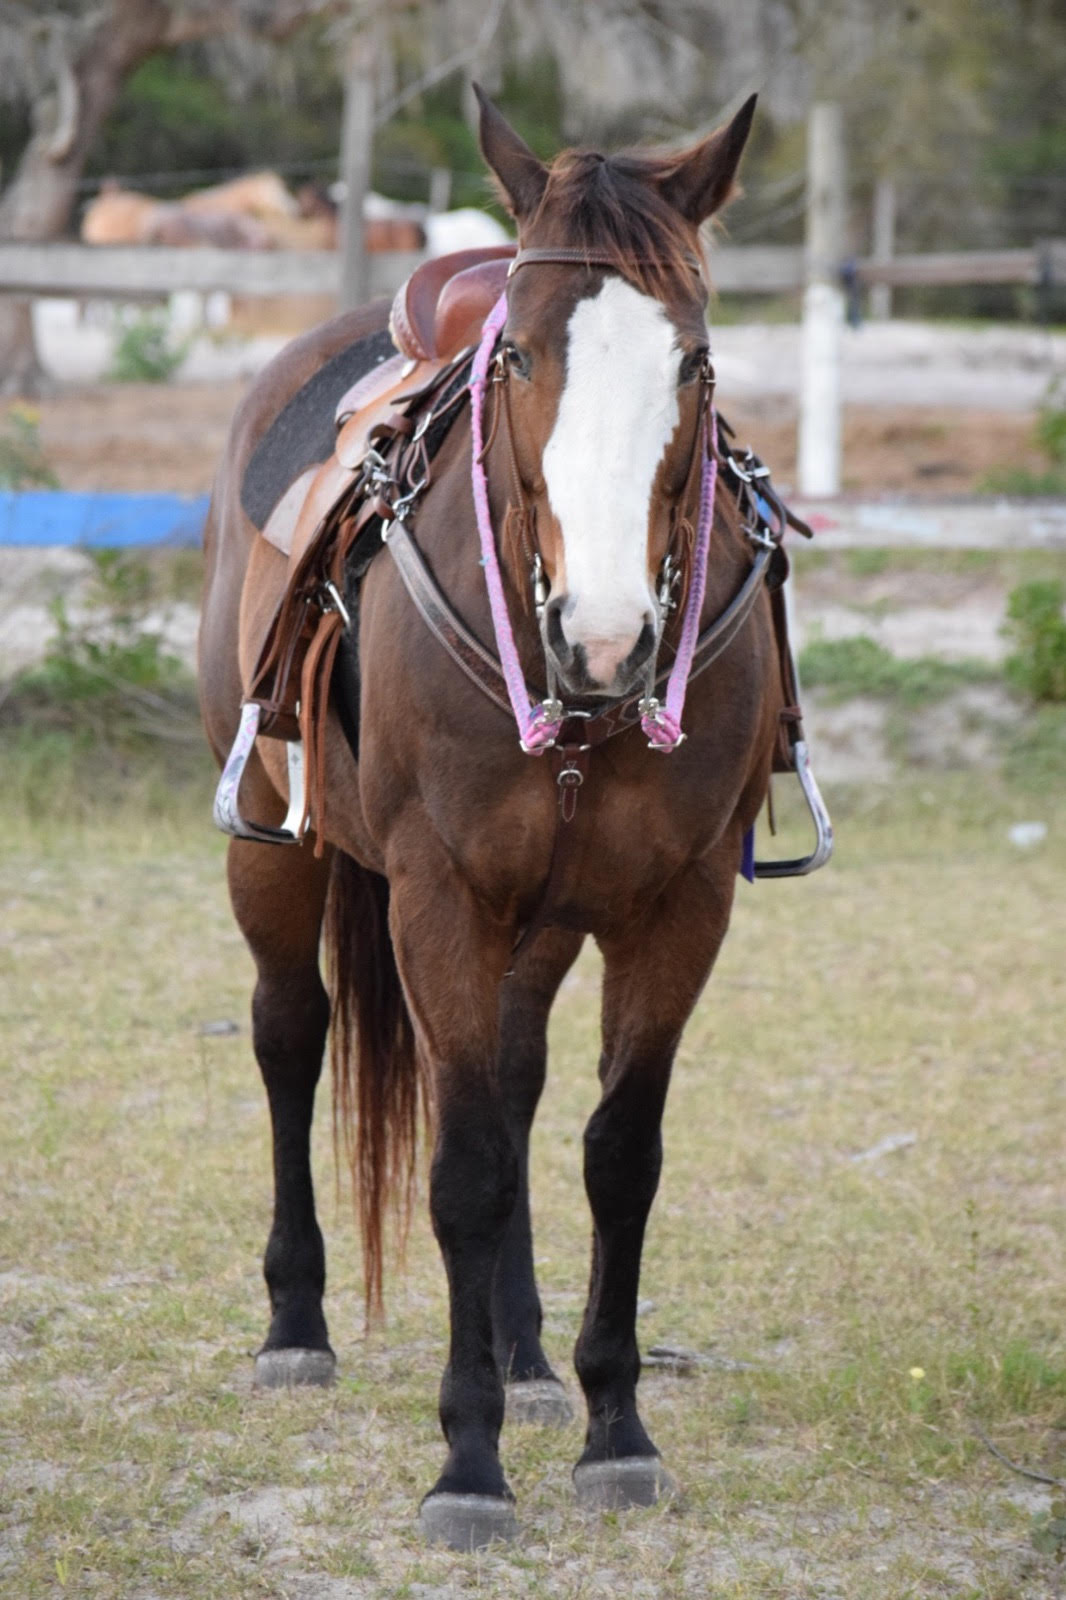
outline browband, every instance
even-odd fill
[[[621,270],[616,258],[606,252],[591,251],[580,247],[530,247],[519,250],[510,263],[507,274],[509,280],[520,267],[531,264],[554,264],[583,266],[587,269],[604,267]],[[703,264],[695,254],[689,254],[684,258],[695,274],[703,280]],[[633,265],[655,265],[654,260],[647,258],[634,258]]]

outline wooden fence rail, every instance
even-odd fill
[[[98,247],[63,242],[44,245],[0,243],[0,292],[37,296],[83,296],[124,299],[165,296],[178,289],[202,291],[221,290],[247,295],[337,294],[340,287],[340,258],[336,253],[280,251],[260,252],[158,247]],[[1009,284],[1066,283],[1066,240],[1047,241],[1025,250],[898,255],[888,260],[861,257],[853,266],[860,285],[886,284],[899,287],[1001,283]],[[799,290],[805,283],[803,249],[785,246],[724,247],[711,252],[711,275],[720,293],[774,294]],[[392,252],[370,256],[370,294],[391,293],[423,257],[413,252]]]
[[[0,243],[0,291],[33,296],[63,296],[128,299],[166,296],[177,290],[211,291],[222,290],[244,295],[337,295],[340,285],[340,255],[330,251],[238,251],[209,248],[185,249],[161,246],[98,247],[63,242],[45,245]],[[419,252],[392,252],[370,255],[370,291],[372,295],[392,292],[423,258]]]

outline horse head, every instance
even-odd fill
[[[653,659],[691,532],[700,479],[701,439],[713,381],[705,320],[707,291],[699,228],[729,198],[754,111],[753,95],[729,124],[684,152],[603,155],[587,151],[569,151],[549,166],[539,160],[480,90],[482,151],[518,227],[519,255],[508,286],[508,308],[498,365],[506,386],[513,451],[512,479],[535,519],[537,553],[543,566],[542,627],[544,645],[564,688],[576,694],[614,696],[629,693]]]

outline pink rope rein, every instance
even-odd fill
[[[701,429],[702,464],[699,516],[693,556],[693,565],[681,635],[668,682],[665,704],[642,717],[641,726],[648,738],[650,747],[665,752],[673,751],[685,736],[681,728],[681,719],[705,595],[710,541],[717,476],[717,457],[710,443],[717,438],[716,417],[713,400]]]
[[[544,703],[535,703],[527,688],[516,648],[497,555],[483,461],[483,411],[489,363],[508,310],[505,292],[498,300],[486,320],[471,372],[472,487],[483,567],[500,664],[524,751],[539,755],[554,744],[564,720],[550,715]],[[668,682],[665,703],[643,714],[640,723],[652,749],[672,752],[685,736],[680,725],[705,593],[718,464],[712,445],[717,436],[713,403],[701,429],[702,466],[699,515],[692,571],[681,636]]]
[[[471,371],[472,486],[481,550],[481,564],[484,570],[496,643],[507,691],[518,727],[521,745],[528,753],[541,754],[553,744],[561,726],[561,719],[550,719],[542,705],[535,705],[526,686],[515,643],[506,601],[492,527],[485,470],[481,457],[483,452],[483,409],[489,362],[500,330],[506,319],[508,307],[505,292],[500,297],[487,318]]]

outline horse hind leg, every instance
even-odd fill
[[[542,1310],[534,1273],[529,1187],[529,1141],[532,1124],[546,1077],[548,1016],[558,988],[580,949],[583,935],[552,928],[541,933],[500,988],[500,1083],[505,1117],[519,1163],[517,1198],[502,1243],[493,1286],[493,1332],[495,1355],[506,1382],[506,1421],[562,1426],[573,1420],[573,1410],[563,1386],[554,1372],[541,1345]]]
[[[689,870],[633,932],[604,942],[604,1046],[600,1069],[603,1096],[585,1131],[585,1179],[594,1225],[589,1295],[574,1358],[589,1410],[585,1449],[573,1472],[578,1503],[593,1510],[652,1504],[675,1489],[637,1410],[636,1391],[640,1368],[635,1322],[645,1224],[658,1186],[662,1156],[661,1120],[676,1045],[725,935],[740,844],[730,834],[729,848],[716,850],[714,860]]]
[[[264,1273],[270,1298],[271,1322],[255,1365],[256,1386],[324,1385],[334,1381],[335,1364],[322,1307],[325,1284],[325,1251],[316,1215],[310,1153],[310,1132],[329,1019],[329,1002],[319,974],[318,946],[330,868],[328,860],[315,860],[309,848],[296,850],[233,839],[229,847],[228,876],[233,909],[256,964],[257,978],[252,1005],[253,1045],[268,1097],[273,1137],[274,1213],[264,1258]]]

